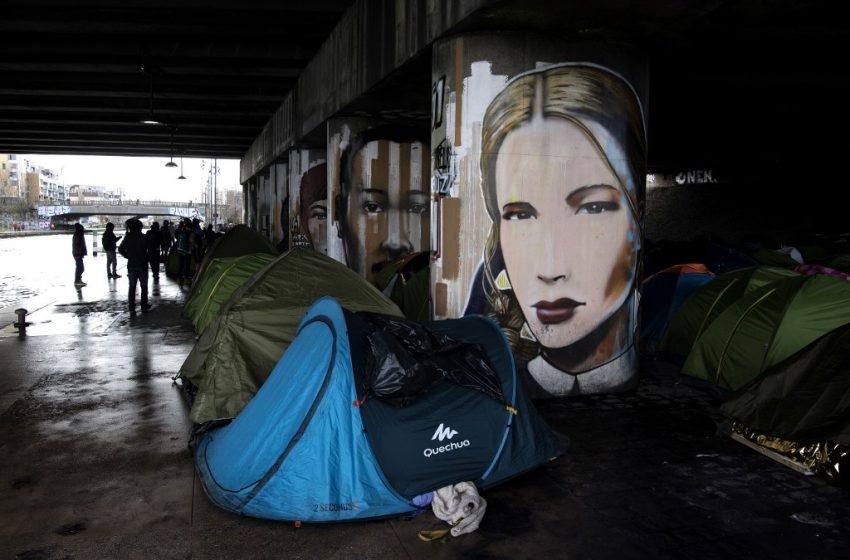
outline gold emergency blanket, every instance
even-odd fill
[[[850,454],[850,446],[844,445],[829,441],[804,445],[800,443],[757,433],[738,422],[733,422],[731,428],[732,433],[738,434],[750,441],[773,451],[777,452],[802,465],[814,472],[825,476],[835,482],[839,481],[841,474],[839,470],[839,461]],[[843,477],[847,477],[849,473],[844,473]]]

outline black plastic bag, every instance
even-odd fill
[[[367,337],[369,344],[369,354],[367,360],[365,397],[374,396],[398,406],[405,405],[437,384],[448,381],[483,393],[500,402],[505,403],[499,378],[487,360],[485,351],[480,345],[455,340],[442,334],[431,331],[417,323],[390,316],[363,312],[358,314],[368,322],[371,332]]]

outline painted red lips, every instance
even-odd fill
[[[543,300],[532,305],[536,310],[537,317],[540,322],[547,325],[561,323],[571,318],[574,314],[576,309],[586,303],[584,302],[578,302],[569,298],[561,298],[553,302]]]

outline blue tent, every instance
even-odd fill
[[[641,290],[641,314],[640,335],[641,351],[651,354],[656,352],[671,320],[675,316],[682,304],[696,289],[712,280],[715,276],[702,264],[684,264],[664,269],[644,280]]]
[[[196,451],[196,465],[209,498],[223,509],[249,516],[272,519],[323,522],[390,516],[415,511],[414,497],[452,483],[471,480],[484,489],[542,464],[560,454],[562,446],[537,413],[518,381],[511,352],[495,322],[479,316],[425,324],[430,331],[470,346],[480,345],[498,378],[502,399],[457,383],[439,382],[402,406],[379,398],[363,398],[369,360],[370,323],[361,316],[342,309],[334,298],[324,297],[314,303],[302,320],[295,339],[254,398],[230,424],[203,434]]]

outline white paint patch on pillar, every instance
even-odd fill
[[[423,215],[410,213],[410,209],[412,201],[408,195],[407,200],[403,201],[405,204],[399,208],[399,213],[404,213],[408,222],[409,238],[415,252],[423,250],[424,242],[422,228],[422,223]],[[422,176],[423,154],[422,146],[418,143],[411,144],[409,178],[410,192],[424,192],[427,196],[429,193],[423,190]]]
[[[400,244],[402,227],[400,212],[394,209],[401,209],[401,179],[399,166],[401,145],[395,142],[388,142],[389,146],[388,177],[387,193],[388,197],[388,206],[385,210],[387,214],[387,233],[385,241],[389,247],[396,247]],[[375,233],[379,235],[379,228],[376,223]]]

